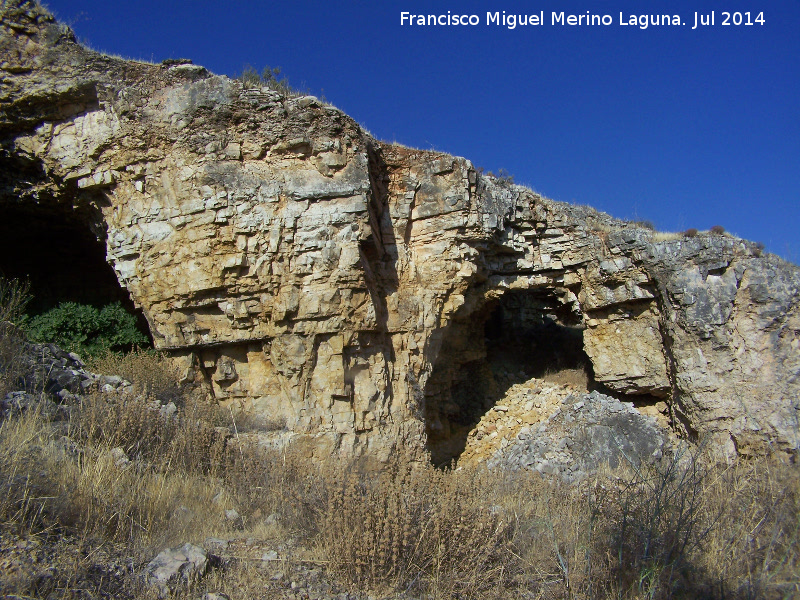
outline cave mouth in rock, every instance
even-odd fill
[[[538,289],[506,291],[501,297],[486,301],[478,311],[452,324],[442,343],[440,353],[426,389],[425,419],[428,444],[432,462],[437,465],[445,465],[458,458],[465,448],[467,437],[483,415],[503,398],[510,387],[536,377],[586,390],[594,387],[592,365],[583,348],[583,319],[575,303],[568,300],[572,295],[565,290]]]
[[[100,307],[119,301],[127,311],[137,316],[140,328],[152,342],[149,329],[141,310],[137,310],[127,291],[121,287],[111,266],[107,263],[105,242],[94,231],[100,232],[102,238],[104,227],[101,221],[81,212],[61,208],[57,205],[17,204],[0,204],[0,276],[29,282],[31,299],[26,309],[30,315],[39,314],[68,301]]]

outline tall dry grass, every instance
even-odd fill
[[[467,471],[455,473],[436,469],[428,464],[417,464],[402,454],[393,460],[378,474],[360,471],[353,467],[340,474],[330,475],[329,499],[322,518],[319,542],[335,573],[354,585],[370,588],[413,589],[415,593],[431,591],[449,598],[453,595],[483,593],[503,582],[508,543],[512,525],[510,516],[493,503],[493,478],[487,471]]]
[[[154,350],[137,348],[127,353],[119,353],[107,351],[96,356],[87,357],[87,368],[91,371],[99,374],[120,376],[133,384],[135,392],[146,396],[151,396],[163,403],[173,402],[180,404],[188,393],[187,387],[180,382],[180,372],[177,366],[169,357],[162,353]]]
[[[139,444],[133,462],[122,464],[113,449],[128,435],[128,430],[120,429],[92,439],[72,423],[52,423],[39,412],[34,410],[0,423],[0,514],[5,524],[36,533],[53,528],[60,531],[64,528],[86,535],[97,535],[108,540],[145,544],[163,538],[170,527],[170,516],[180,503],[189,502],[196,509],[210,503],[214,485],[203,481],[201,470],[185,460],[178,464],[137,462],[144,455],[145,444]],[[177,445],[160,456],[149,454],[154,460],[176,456]],[[126,427],[132,419],[123,417],[116,425]],[[187,432],[177,432],[178,437],[187,437]],[[158,450],[166,447],[156,441]]]
[[[135,393],[114,392],[110,393],[94,393],[80,399],[73,408],[70,436],[79,443],[110,448],[121,448],[129,460],[138,460],[182,473],[217,475],[226,465],[227,429],[217,426],[221,419],[219,412],[210,402],[193,398],[186,399],[182,408],[174,413],[166,412],[163,405],[154,397]]]
[[[800,598],[800,471],[797,464],[790,465],[768,460],[740,461],[713,472],[706,482],[703,491],[707,511],[718,519],[701,552],[697,552],[697,563],[705,574],[717,598]]]
[[[20,328],[20,323],[24,316],[24,310],[29,301],[29,287],[27,283],[16,280],[10,280],[0,277],[0,400],[8,393],[17,390],[25,369],[22,352],[25,342],[24,334]]]
[[[680,453],[655,465],[635,468],[628,464],[615,471],[606,471],[577,487],[543,482],[536,474],[507,474],[502,482],[499,502],[515,513],[511,550],[526,582],[525,589],[545,598],[788,598],[800,594],[800,470],[798,466],[768,459],[724,465],[713,464],[699,451]]]

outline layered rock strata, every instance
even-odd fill
[[[509,343],[525,350],[525,335],[534,340],[536,361],[560,369],[561,340],[576,339],[596,383],[610,392],[667,402],[673,426],[691,439],[706,437],[726,453],[796,452],[799,446],[800,274],[797,267],[761,251],[758,245],[728,235],[664,236],[585,207],[551,201],[526,188],[483,175],[466,159],[377,142],[348,116],[312,97],[285,97],[269,89],[249,87],[191,64],[151,64],[103,56],[77,45],[70,30],[29,1],[3,3],[0,45],[0,207],[55,213],[94,232],[104,242],[107,261],[148,322],[156,346],[184,359],[188,375],[206,381],[216,398],[285,421],[290,431],[306,435],[319,457],[335,452],[385,456],[399,443],[429,450],[441,461],[458,455],[472,426],[503,392],[492,378],[491,351]]]

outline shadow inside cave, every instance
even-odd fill
[[[127,311],[137,316],[140,330],[152,340],[149,328],[141,310],[136,308],[127,291],[120,284],[113,269],[106,261],[105,241],[92,230],[104,230],[104,223],[90,220],[85,214],[62,207],[55,203],[44,206],[32,203],[2,203],[0,207],[0,277],[29,282],[31,299],[26,310],[31,315],[43,313],[63,302],[73,302],[101,307],[119,301]]]
[[[583,317],[571,303],[563,301],[564,295],[553,289],[507,291],[499,298],[485,302],[479,310],[452,323],[445,333],[434,368],[425,390],[425,418],[428,448],[434,465],[445,465],[458,458],[465,448],[468,435],[484,414],[503,398],[511,386],[536,377],[588,390],[595,387],[591,362],[583,348]]]

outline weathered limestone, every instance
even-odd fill
[[[107,260],[148,321],[156,346],[183,358],[188,374],[206,382],[216,398],[285,421],[288,428],[331,452],[385,456],[399,443],[424,448],[428,438],[442,440],[442,458],[458,452],[445,449],[450,435],[465,435],[474,422],[458,422],[465,404],[496,400],[484,337],[491,332],[491,312],[512,295],[531,296],[519,318],[522,329],[557,323],[580,332],[597,381],[613,392],[664,400],[669,404],[674,426],[688,437],[710,436],[724,452],[797,452],[800,383],[800,274],[797,267],[760,252],[757,245],[730,236],[710,235],[656,242],[653,232],[587,208],[550,201],[527,189],[480,175],[468,160],[376,142],[346,115],[312,97],[285,98],[268,89],[252,89],[191,64],[155,65],[105,57],[76,45],[71,32],[29,1],[17,0],[1,9],[0,67],[6,83],[0,90],[0,207],[17,202],[79,219],[106,241]]]
[[[148,564],[143,575],[143,579],[146,584],[156,590],[160,598],[167,598],[171,591],[181,586],[185,586],[204,575],[209,566],[209,557],[206,551],[202,548],[186,542],[183,546],[163,550]]]

